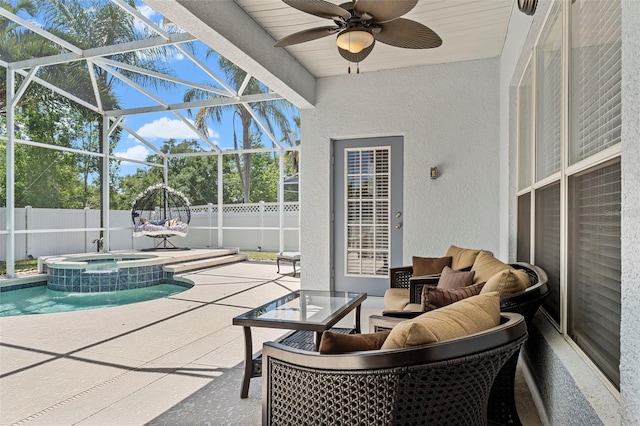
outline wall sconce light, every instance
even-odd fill
[[[437,179],[438,177],[438,171],[437,167],[431,167],[430,170],[430,178],[433,179]]]

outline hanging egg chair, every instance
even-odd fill
[[[186,237],[191,215],[189,203],[185,195],[164,184],[158,184],[149,187],[134,200],[132,207],[133,235],[151,237],[161,240],[155,245],[157,249],[161,244],[165,248],[177,248],[167,238],[177,236]]]

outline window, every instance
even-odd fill
[[[572,16],[571,81],[571,123],[570,164],[573,164],[620,142],[621,136],[621,10],[620,1],[599,1],[579,0],[572,4],[571,9]]]
[[[352,276],[381,276],[388,275],[388,265],[390,238],[390,214],[389,210],[390,200],[390,156],[391,150],[388,146],[377,148],[355,148],[346,150],[345,162],[346,202],[347,208],[345,224],[346,250],[345,274]]]
[[[621,1],[562,0],[554,3],[528,65],[524,69],[518,88],[517,114],[518,124],[518,215],[517,238],[518,260],[531,261],[544,269],[548,274],[550,293],[542,308],[565,334],[615,386],[619,387],[621,284],[621,246],[620,242],[621,170],[620,134],[621,122]],[[563,62],[563,52],[568,52],[570,60]],[[562,19],[569,13],[570,19]]]
[[[571,177],[569,183],[571,197],[569,201],[569,261],[568,280],[569,298],[568,302],[569,312],[568,332],[571,337],[592,359],[612,382],[619,383],[619,378],[621,297],[620,279],[621,271],[620,211],[621,207],[621,170],[619,160],[615,162]]]
[[[517,236],[517,261],[531,263],[531,258],[530,254],[531,240],[531,195],[529,192],[518,197],[518,213]]]
[[[519,153],[518,160],[518,189],[520,190],[529,187],[532,179],[531,172],[532,129],[532,101],[533,97],[532,90],[532,79],[531,62],[528,63],[518,90],[518,103],[519,107],[518,124],[518,149]]]
[[[535,264],[544,269],[548,277],[549,296],[543,301],[543,306],[556,323],[560,324],[560,220],[561,207],[560,202],[560,181],[535,191]]]
[[[541,180],[559,171],[561,160],[560,151],[562,126],[561,128],[562,106],[561,100],[562,92],[562,52],[561,48],[562,40],[562,16],[557,5],[550,18],[542,38],[542,44],[537,48],[536,67],[536,162],[536,180]]]

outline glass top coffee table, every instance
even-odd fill
[[[245,345],[245,366],[241,394],[241,398],[247,398],[250,378],[261,376],[261,356],[253,358],[251,327],[262,327],[295,330],[279,340],[285,344],[307,350],[318,350],[323,331],[330,329],[355,308],[355,329],[331,329],[342,333],[360,332],[360,316],[361,304],[367,297],[367,293],[336,292],[309,290],[299,290],[260,306],[234,318],[233,325],[243,326]]]

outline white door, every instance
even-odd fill
[[[390,266],[400,266],[402,261],[402,187],[403,141],[402,137],[376,138],[344,140],[334,141],[333,188],[333,243],[332,288],[338,291],[350,291],[365,292],[371,295],[382,296],[388,284]]]

